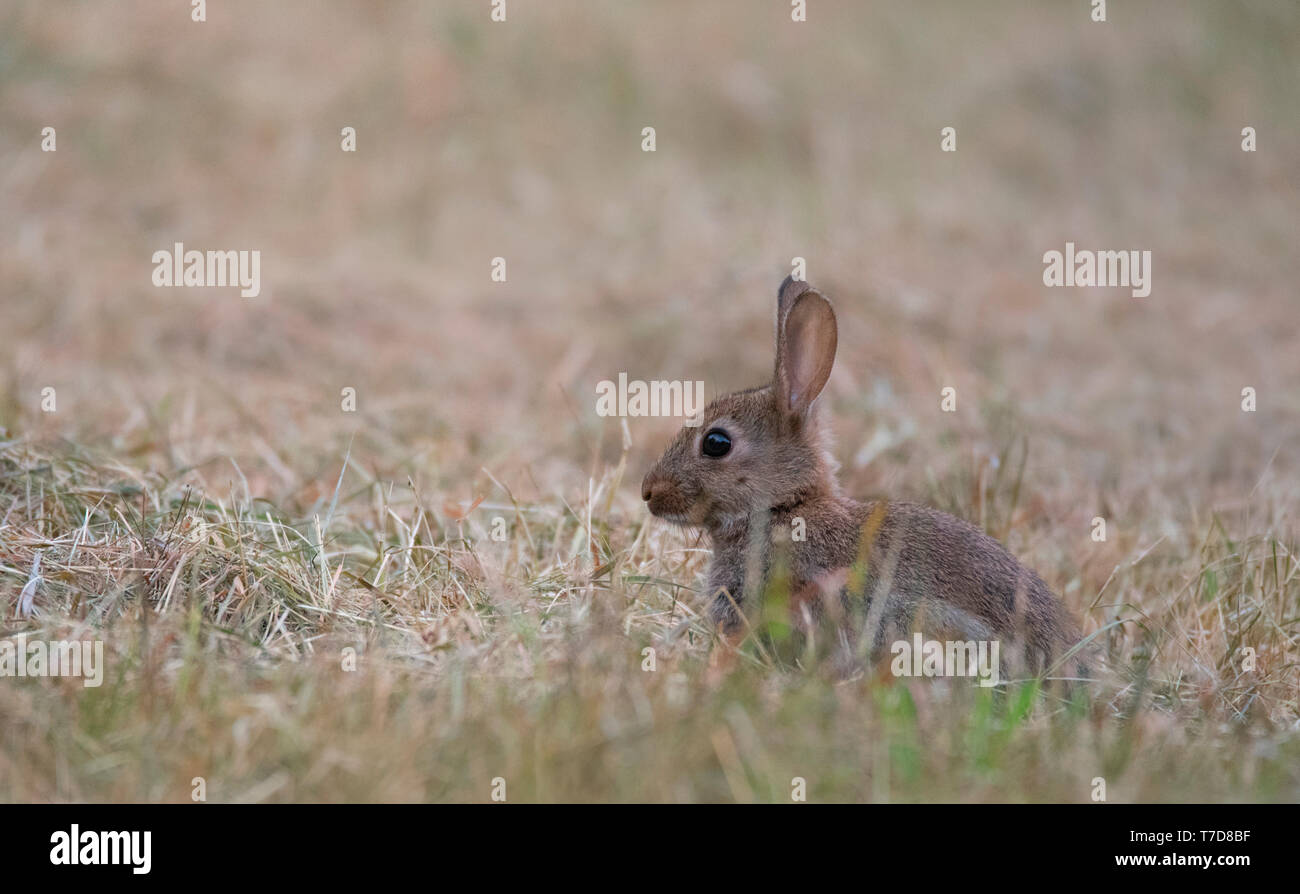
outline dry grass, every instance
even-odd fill
[[[792,776],[807,778],[810,800],[1088,800],[1100,775],[1111,801],[1300,799],[1300,391],[1294,66],[1300,35],[1294,4],[1154,3],[1094,27],[1070,4],[996,4],[978,18],[962,4],[815,6],[805,27],[741,3],[595,10],[571,3],[511,4],[511,22],[494,27],[476,6],[221,3],[197,26],[164,3],[115,4],[8,3],[0,15],[0,429],[0,633],[104,639],[109,673],[99,689],[71,680],[0,680],[0,799],[15,800],[188,800],[193,776],[207,779],[210,800],[487,800],[494,776],[506,778],[510,800],[788,800]],[[796,254],[840,308],[841,354],[827,396],[850,490],[923,500],[978,522],[1040,571],[1103,641],[1112,665],[1089,708],[1068,707],[1017,684],[1000,700],[962,687],[862,679],[842,684],[757,651],[721,690],[705,687],[699,542],[647,520],[634,486],[675,422],[597,418],[593,386],[603,378],[704,379],[716,393],[758,382],[770,371],[771,293]],[[1153,250],[1155,290],[1142,302],[1114,290],[1044,290],[1041,254],[1064,243]],[[151,252],[174,243],[263,251],[263,298],[150,286]],[[938,152],[939,127],[958,127],[958,153]],[[358,127],[356,156],[337,151],[343,124]],[[939,388],[958,388],[959,412],[939,413]],[[488,282],[489,260],[508,258],[509,282]],[[58,153],[38,152],[44,125],[58,127]],[[658,152],[639,152],[642,126],[658,127]],[[1259,129],[1260,151],[1239,151],[1244,125]],[[1258,389],[1259,412],[1239,411],[1244,385]],[[1088,537],[1095,515],[1109,519],[1106,543]],[[357,412],[340,411],[341,388],[357,388]],[[43,387],[57,389],[57,412],[40,411]]]

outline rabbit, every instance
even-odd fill
[[[938,638],[1001,642],[1031,673],[1044,673],[1079,640],[1079,629],[1067,609],[1035,572],[1022,565],[1003,545],[968,522],[921,504],[890,501],[859,502],[841,493],[826,426],[815,406],[834,365],[839,330],[831,300],[805,282],[788,277],[778,290],[775,369],[772,383],[716,398],[678,434],[643,479],[642,496],[652,515],[680,526],[704,528],[714,552],[707,574],[708,618],[733,656],[747,633],[747,617],[778,569],[789,580],[789,602],[798,630],[830,618],[844,651],[879,662],[888,643],[908,638],[917,628]]]

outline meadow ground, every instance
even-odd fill
[[[201,25],[178,3],[9,2],[0,13],[0,636],[104,641],[106,677],[97,689],[74,679],[0,679],[0,800],[187,801],[199,776],[211,801],[487,801],[502,778],[510,801],[790,801],[793,777],[806,779],[809,801],[1080,801],[1141,801],[1300,800],[1300,339],[1297,174],[1300,11],[1292,1],[1111,4],[1108,23],[1089,22],[1087,3],[814,3],[800,25],[784,3],[510,3],[507,23],[492,24],[487,3],[212,3]],[[770,375],[773,292],[797,255],[839,310],[841,352],[825,398],[848,491],[937,504],[998,536],[1065,599],[1110,658],[1091,707],[1075,711],[1021,683],[1000,700],[968,685],[864,676],[844,683],[749,643],[740,669],[716,688],[706,684],[700,539],[647,517],[638,483],[678,421],[597,417],[594,387],[605,378],[704,380],[712,394],[760,383]],[[151,254],[181,241],[195,248],[261,250],[263,294],[153,287]],[[1042,254],[1065,245],[1152,251],[1152,291],[1044,288]],[[357,152],[340,151],[344,126],[357,128]],[[490,281],[492,258],[507,259],[507,282]],[[945,126],[957,129],[957,152],[939,151]],[[42,127],[56,128],[57,151],[40,151]],[[942,388],[956,388],[957,412],[940,411]],[[1245,126],[1257,129],[1257,152],[1240,149]]]

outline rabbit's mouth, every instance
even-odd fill
[[[699,507],[678,499],[656,499],[650,501],[648,507],[651,514],[657,518],[676,526],[685,527],[697,527],[706,524]]]
[[[701,522],[693,516],[698,515],[694,488],[663,473],[657,467],[648,473],[642,484],[642,497],[652,515],[674,524],[684,526],[697,525]]]
[[[673,499],[666,495],[655,494],[653,498],[648,501],[648,509],[653,516],[676,525],[684,526],[694,524],[688,505],[684,505],[680,499]]]
[[[658,512],[653,514],[662,520],[678,526],[693,526],[694,524],[686,514],[674,512]]]

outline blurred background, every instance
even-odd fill
[[[1122,552],[1217,510],[1233,512],[1262,487],[1294,497],[1300,406],[1297,209],[1299,10],[1293,1],[1111,4],[1107,23],[1092,23],[1087,2],[812,3],[803,24],[780,2],[597,4],[511,0],[504,24],[485,2],[209,2],[206,23],[191,22],[187,4],[5,1],[0,10],[0,422],[10,436],[74,439],[143,469],[178,470],[221,492],[238,466],[254,495],[303,511],[330,494],[343,451],[376,479],[412,480],[458,500],[488,490],[484,468],[523,499],[580,495],[622,452],[620,421],[595,415],[595,383],[608,378],[705,380],[709,396],[762,382],[771,374],[774,290],[797,256],[840,311],[840,354],[827,397],[851,492],[926,499],[969,516],[981,512],[981,482],[1011,459],[1024,468],[1012,546],[1096,589]],[[154,289],[152,253],[180,241],[189,248],[261,250],[262,295],[245,300],[232,289]],[[1123,289],[1045,289],[1042,256],[1069,241],[1081,248],[1151,250],[1153,290],[1142,300]],[[617,504],[639,513],[634,485],[679,421],[631,418],[629,472]],[[1096,549],[1087,536],[1094,515],[1109,517],[1119,546]],[[957,389],[958,412],[938,411],[943,387]],[[1241,412],[1242,387],[1257,388],[1258,412]],[[940,130],[956,128],[957,152],[940,152]],[[57,412],[40,412],[42,388],[56,388]],[[1244,126],[1257,128],[1258,152],[1241,151]],[[355,127],[357,152],[341,152],[341,128]],[[45,126],[57,128],[57,152],[40,151]],[[496,256],[507,259],[507,283],[490,281]],[[642,152],[642,128],[655,127],[657,152]],[[340,409],[345,387],[356,388],[356,413]]]
[[[1300,342],[1298,223],[1300,8],[1293,0],[1113,3],[1097,24],[1089,2],[809,2],[806,23],[784,1],[623,3],[507,0],[507,22],[492,23],[490,2],[212,1],[197,24],[187,2],[0,1],[0,637],[104,637],[109,653],[105,687],[43,677],[0,686],[0,800],[189,800],[193,777],[210,778],[214,800],[486,800],[491,779],[509,777],[513,800],[789,800],[791,775],[807,776],[812,800],[1089,800],[1100,773],[1117,800],[1296,799]],[[636,485],[680,420],[599,418],[595,386],[604,379],[703,380],[711,397],[770,377],[775,290],[797,256],[839,310],[839,357],[825,396],[849,493],[923,500],[976,522],[1034,567],[1104,643],[1113,667],[1082,723],[1027,688],[999,708],[941,680],[832,682],[753,649],[724,689],[708,686],[696,583],[706,560],[697,535],[648,521]],[[262,291],[153,287],[154,251],[260,250]],[[1152,290],[1044,287],[1044,252],[1078,249],[1151,251]],[[511,521],[508,543],[487,539],[492,514]],[[340,671],[341,650],[361,652],[360,673]],[[957,152],[940,151],[945,127],[955,128]],[[1256,129],[1257,152],[1242,152],[1244,127]],[[1256,389],[1257,411],[1241,411],[1244,387]],[[642,672],[648,646],[666,673]]]

